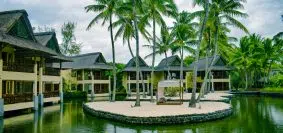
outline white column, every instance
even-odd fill
[[[35,60],[34,69],[34,74],[33,89],[33,96],[34,106],[34,110],[38,110],[38,103],[37,88],[37,70],[38,66],[36,61]]]
[[[60,61],[60,78],[59,89],[59,93],[61,105],[63,102],[63,82],[62,69],[62,64]]]
[[[39,84],[39,103],[42,107],[44,105],[44,101],[43,90],[43,83],[42,79],[43,73],[43,59],[40,59],[39,71],[38,78],[39,82],[38,80]]]
[[[131,78],[130,80],[130,75],[131,74],[127,73],[128,75],[128,79],[127,83],[128,89],[128,95],[131,96],[131,91],[130,82]]]
[[[108,85],[109,93],[109,97],[110,99],[108,100],[111,100],[111,77],[110,75],[108,79],[109,83]]]
[[[147,76],[147,94],[151,93],[149,91],[149,86],[150,88],[149,84],[150,80],[149,82],[149,76]]]
[[[3,90],[2,85],[2,80],[3,66],[2,51],[1,49],[0,52],[0,116],[1,118],[4,114],[4,101],[2,97],[2,88]]]
[[[215,88],[214,87],[214,79],[213,72],[211,72],[212,82],[212,91],[213,93]]]
[[[82,71],[82,80],[83,82],[84,80],[84,68]],[[83,89],[82,87],[83,92],[84,90],[85,92],[85,87],[84,82],[82,84]]]
[[[231,77],[229,73],[229,90],[230,92],[232,88],[231,87]]]
[[[94,77],[92,69],[90,72],[91,74],[91,97],[94,97]]]

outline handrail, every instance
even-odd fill
[[[7,71],[20,72],[24,72],[33,73],[34,71],[34,64],[28,63],[20,63],[12,62],[14,63],[7,62],[3,62],[3,71]]]

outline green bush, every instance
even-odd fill
[[[279,74],[275,75],[271,77],[270,78],[271,86],[274,87],[283,87],[283,74]]]
[[[87,96],[87,92],[83,91],[70,91],[62,93],[64,94],[64,98],[86,98]]]
[[[165,95],[171,97],[177,96],[178,92],[179,94],[180,88],[178,87],[168,87],[166,88],[165,89]]]

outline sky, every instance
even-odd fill
[[[97,23],[91,30],[85,30],[91,20],[95,17],[96,13],[85,13],[84,7],[90,4],[94,4],[94,0],[0,0],[0,11],[23,9],[27,11],[30,20],[33,27],[51,27],[55,29],[59,43],[63,40],[60,31],[61,26],[66,22],[70,21],[76,23],[77,27],[75,31],[76,38],[78,43],[82,43],[81,53],[101,52],[109,63],[112,61],[111,43],[110,38],[110,33],[107,28],[109,25],[101,26],[101,23]],[[251,33],[256,33],[266,37],[272,37],[277,33],[283,31],[283,23],[281,16],[283,13],[283,0],[248,0],[244,5],[245,9],[241,10],[249,15],[249,17],[244,19],[237,19],[246,26]],[[116,62],[123,63],[127,63],[131,58],[127,45],[124,45],[122,39],[118,39],[115,41],[116,57]],[[192,0],[174,0],[180,11],[185,10],[191,12],[203,9],[201,7],[192,7]],[[246,35],[245,33],[231,26],[231,35],[239,38]],[[144,57],[152,52],[150,49],[140,46],[140,56]],[[159,54],[157,57],[156,64],[165,56]],[[141,38],[141,45],[151,44],[150,43]],[[168,18],[164,18],[169,25],[172,24],[172,19]],[[144,60],[149,64],[151,64],[151,58]],[[131,46],[135,49],[134,45]]]

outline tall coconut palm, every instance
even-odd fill
[[[113,23],[113,27],[116,28],[118,28],[117,32],[115,36],[115,40],[121,36],[122,36],[123,44],[127,43],[128,48],[133,59],[135,57],[130,44],[130,40],[133,38],[135,38],[135,32],[133,23],[134,19],[132,4],[128,2],[126,3],[122,3],[120,10],[127,9],[124,11],[120,11],[119,15],[118,16],[118,20]],[[138,24],[140,24],[138,27],[138,28],[140,32],[146,40],[150,40],[149,39],[150,34],[148,32],[145,28],[145,26],[150,25],[146,22],[141,22],[141,17],[136,16],[137,18]],[[145,90],[145,84],[143,80],[142,79],[143,97],[146,97]],[[143,79],[143,74],[140,70],[140,78]]]
[[[183,66],[184,54],[184,50],[191,52],[189,53],[193,53],[196,51],[191,47],[197,42],[194,40],[195,32],[194,28],[195,26],[197,24],[191,21],[193,20],[190,13],[184,11],[180,13],[179,13],[177,17],[175,18],[176,20],[172,29],[172,33],[175,38],[175,42],[174,40],[175,45],[173,45],[172,50],[173,53],[179,52],[180,54],[181,59],[180,74],[180,86],[183,90],[183,78],[184,80],[183,73]]]
[[[231,62],[229,63],[238,67],[236,68],[242,70],[243,70],[245,74],[245,89],[249,88],[248,87],[248,69],[250,65],[251,56],[252,56],[250,52],[250,41],[248,37],[245,37],[241,38],[239,46],[240,46],[236,52],[233,56],[233,58]]]
[[[113,33],[112,21],[113,17],[115,14],[115,10],[117,3],[117,1],[115,0],[96,0],[96,3],[85,7],[86,12],[96,12],[99,14],[93,18],[95,19],[92,19],[87,28],[88,31],[93,25],[100,20],[103,20],[102,25],[103,25],[107,22],[105,21],[109,21],[111,43],[112,51],[113,70],[113,88],[112,97],[111,101],[115,101],[116,91],[116,78],[115,53],[115,47]]]
[[[172,34],[171,34],[166,26],[162,26],[161,29],[161,37],[159,38],[157,37],[156,47],[155,56],[156,54],[163,55],[163,53],[166,59],[168,58],[168,51],[170,50],[174,43],[174,38]],[[168,60],[166,60],[167,74],[168,72],[167,80],[171,79],[170,70],[170,68],[168,64]],[[147,47],[153,49],[153,46],[151,45],[144,45],[144,47]],[[152,57],[153,55],[153,53],[151,53],[144,58],[147,58]]]
[[[218,50],[218,44],[219,30],[222,25],[220,24],[225,24],[236,27],[237,28],[244,31],[244,32],[248,33],[248,31],[247,29],[242,23],[235,19],[235,17],[241,17],[246,18],[248,15],[245,13],[238,11],[238,10],[243,8],[242,2],[245,2],[245,0],[212,0],[212,3],[210,7],[210,11],[212,15],[213,19],[212,18],[215,27],[214,34],[214,38],[213,42],[214,46],[214,52],[213,59],[211,64],[213,64],[215,63]],[[201,87],[201,90],[203,90],[207,83],[207,80],[208,74],[211,70],[211,68],[210,66],[208,70],[205,74],[204,81]],[[204,14],[202,13],[207,11],[200,11],[195,14]]]
[[[193,72],[193,86],[191,98],[189,105],[189,107],[196,107],[196,96],[197,80],[197,69],[199,57],[200,45],[202,40],[203,34],[208,17],[209,13],[209,0],[194,0],[194,3],[200,5],[202,5],[205,11],[205,16],[204,14],[203,20],[199,29],[199,33],[197,45],[195,56],[195,60]]]
[[[175,13],[177,9],[177,8],[173,0],[144,0],[143,2],[145,14],[145,16],[144,16],[146,20],[152,20],[153,30],[153,40],[152,38],[153,44],[153,53],[152,57],[151,82],[151,102],[153,102],[153,91],[154,73],[155,58],[156,38],[156,23],[161,25],[165,24],[162,15],[171,16],[173,16]]]

